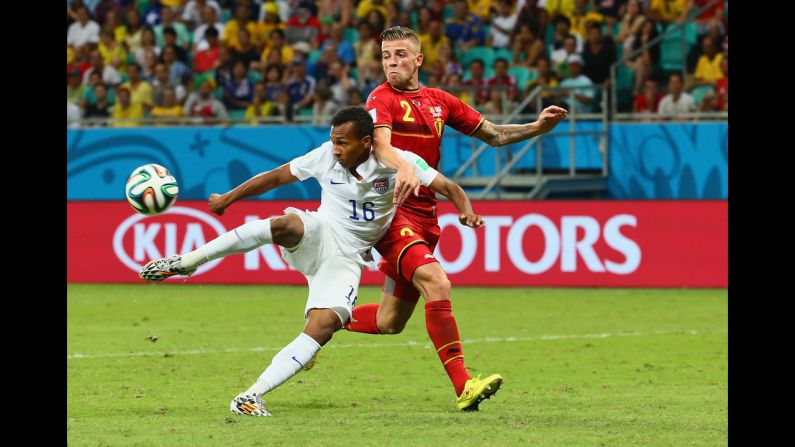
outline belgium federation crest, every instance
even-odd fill
[[[373,189],[377,192],[382,195],[387,191],[389,186],[389,182],[388,178],[378,178],[373,181]]]

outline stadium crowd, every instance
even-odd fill
[[[112,126],[138,126],[155,116],[154,125],[175,125],[188,117],[203,124],[225,123],[235,118],[244,122],[297,122],[302,115],[309,122],[321,124],[341,106],[362,104],[374,88],[385,80],[381,65],[379,35],[387,26],[402,25],[416,30],[420,36],[424,61],[420,73],[421,84],[448,90],[485,115],[507,113],[538,85],[562,88],[542,93],[542,106],[557,104],[579,112],[600,112],[600,90],[586,87],[605,84],[627,94],[619,99],[619,111],[651,112],[670,117],[686,111],[728,111],[728,0],[720,1],[695,16],[710,0],[186,0],[67,0],[67,123],[90,118],[112,118]],[[643,46],[668,28],[687,23],[684,55],[681,44]],[[609,66],[640,47],[641,51],[619,67],[618,86],[611,86]],[[523,113],[538,113],[535,101],[523,109]],[[574,90],[574,104],[568,104],[567,87]],[[685,67],[675,66],[685,56]]]

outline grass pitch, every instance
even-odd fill
[[[464,343],[466,363],[472,375],[500,372],[506,381],[500,391],[474,414],[456,411],[452,388],[427,336],[421,302],[403,334],[387,336],[338,332],[321,352],[314,370],[302,372],[264,398],[273,418],[238,417],[228,411],[230,399],[249,386],[268,365],[272,356],[302,330],[306,287],[234,286],[205,286],[174,283],[151,285],[68,285],[67,324],[67,445],[210,446],[214,445],[343,446],[720,446],[728,444],[728,298],[726,290],[454,288],[453,308]],[[358,303],[377,302],[381,294],[377,288],[362,287]]]

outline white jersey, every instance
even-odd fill
[[[393,202],[395,170],[388,167],[377,161],[372,152],[367,160],[355,169],[362,178],[361,182],[338,163],[332,154],[333,143],[328,141],[305,155],[294,159],[290,163],[290,170],[293,175],[302,181],[310,177],[316,178],[322,188],[321,205],[317,211],[319,216],[329,224],[342,250],[350,254],[358,254],[366,262],[372,261],[370,250],[383,236],[389,227],[395,212]],[[413,166],[416,175],[422,185],[427,187],[436,177],[439,172],[429,166],[420,156],[411,152],[396,149],[399,156]]]

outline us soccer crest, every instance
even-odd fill
[[[378,178],[373,181],[373,189],[377,192],[382,195],[388,190],[389,180],[386,178]]]

